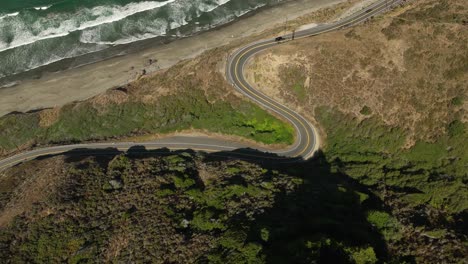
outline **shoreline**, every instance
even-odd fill
[[[119,44],[110,46],[106,49],[88,53],[73,57],[65,57],[56,61],[51,62],[47,64],[32,68],[22,72],[15,73],[11,75],[0,77],[0,89],[5,88],[9,88],[18,84],[25,80],[34,79],[40,79],[44,74],[64,71],[96,63],[117,57],[123,56],[137,52],[142,49],[147,49],[155,45],[165,45],[178,40],[195,36],[212,30],[216,30],[253,15],[264,10],[286,3],[282,2],[259,7],[259,8],[248,11],[247,13],[230,21],[208,29],[192,32],[186,35],[177,36],[173,34],[161,35],[139,40],[132,42]],[[185,30],[185,25],[178,29]],[[285,0],[288,1],[296,1],[294,0]]]
[[[155,47],[149,47],[124,55],[114,57],[62,71],[43,73],[40,78],[33,78],[24,80],[20,83],[7,88],[0,88],[0,117],[12,112],[26,112],[40,109],[58,107],[71,102],[85,100],[103,92],[113,87],[126,84],[134,80],[143,70],[149,73],[168,68],[183,60],[189,59],[197,56],[205,51],[228,44],[239,39],[261,33],[266,30],[274,28],[288,20],[294,19],[320,9],[329,7],[347,0],[314,0],[313,2],[305,0],[294,0],[263,9],[257,11],[221,26],[164,44],[163,43]],[[155,63],[149,63],[151,59]]]

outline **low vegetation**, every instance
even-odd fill
[[[379,228],[383,228],[384,237],[390,242],[390,249],[416,256],[417,262],[445,261],[458,254],[460,249],[464,247],[466,242],[466,220],[468,209],[467,199],[468,195],[466,167],[468,163],[468,151],[463,146],[467,139],[466,128],[456,128],[457,132],[440,138],[436,143],[417,142],[414,147],[407,149],[402,148],[405,136],[402,130],[387,126],[377,119],[367,119],[360,122],[353,117],[328,108],[319,108],[316,112],[319,121],[327,132],[327,145],[324,151],[327,155],[327,159],[332,165],[334,171],[339,171],[365,185],[377,195],[398,219],[406,225],[403,229],[414,237],[407,237],[411,242],[404,243],[400,240],[393,240],[394,235],[386,233],[385,226],[402,226],[395,223],[388,223],[384,214],[370,214],[368,220]],[[428,249],[436,244],[449,254],[433,253]],[[437,235],[426,235],[433,233]]]
[[[0,181],[9,188],[2,190],[2,216],[10,215],[13,209],[19,209],[11,222],[0,229],[0,257],[8,262],[89,263],[108,261],[128,262],[179,263],[276,263],[314,261],[328,262],[375,263],[380,260],[399,260],[401,256],[388,254],[383,237],[389,236],[397,240],[402,236],[395,218],[382,209],[372,193],[364,193],[340,175],[329,171],[329,167],[322,156],[313,162],[294,167],[271,164],[260,164],[216,157],[216,155],[185,152],[158,154],[149,153],[141,155],[120,155],[113,157],[63,158],[55,157],[50,160],[63,160],[55,165],[65,171],[49,175],[50,179],[61,183],[31,205],[22,200],[21,185],[10,180],[20,173],[34,182],[38,180],[35,162],[24,164],[8,171]]]
[[[252,103],[241,101],[232,104],[224,101],[209,102],[201,92],[195,90],[183,95],[170,95],[159,98],[157,103],[128,102],[118,103],[109,103],[104,106],[96,106],[89,102],[68,105],[60,109],[58,116],[49,126],[40,126],[40,113],[20,114],[14,114],[0,118],[0,147],[7,151],[28,144],[46,144],[100,140],[153,133],[166,133],[190,129],[205,129],[209,131],[240,136],[268,144],[292,144],[294,132],[292,127],[277,119]]]
[[[466,99],[468,77],[467,73],[468,35],[466,29],[468,9],[463,1],[443,1],[426,0],[411,2],[383,17],[376,17],[363,25],[308,39],[300,40],[279,46],[270,51],[258,55],[249,67],[255,74],[250,80],[261,89],[316,121],[326,136],[323,147],[326,159],[334,171],[342,173],[366,187],[382,200],[384,205],[399,222],[387,221],[384,213],[368,213],[368,220],[382,232],[390,250],[414,257],[414,261],[420,263],[457,262],[450,257],[461,254],[460,249],[466,247],[467,236],[468,196],[467,106]],[[403,230],[409,235],[392,234],[385,231],[387,225]],[[440,248],[434,252],[434,247]]]
[[[397,9],[384,17],[378,17],[360,26],[279,46],[271,52],[259,56],[250,67],[256,71],[250,80],[266,92],[317,122],[323,133],[323,149],[311,160],[295,165],[249,161],[213,154],[161,151],[137,155],[131,153],[106,157],[54,157],[22,164],[3,173],[0,178],[0,258],[12,262],[69,262],[245,263],[463,263],[467,255],[468,184],[467,115],[466,102],[467,8],[462,0],[445,1],[421,0]],[[27,145],[106,139],[110,137],[169,132],[189,128],[208,128],[212,131],[239,135],[267,143],[291,143],[293,130],[253,105],[239,100],[218,73],[223,52],[218,49],[192,61],[182,63],[169,70],[94,99],[62,108],[58,114],[31,113],[26,115],[10,115],[0,120],[0,145],[7,150]],[[201,71],[193,72],[194,67],[201,67]]]
[[[376,17],[363,25],[337,31],[280,45],[257,56],[246,71],[256,74],[248,76],[251,83],[255,83],[258,88],[291,106],[299,106],[313,119],[314,109],[319,106],[328,106],[360,118],[373,117],[381,119],[388,125],[405,130],[405,147],[411,147],[418,141],[434,142],[447,133],[448,125],[456,120],[467,123],[467,105],[466,101],[468,76],[468,45],[468,36],[466,28],[468,10],[463,0],[441,1],[425,0],[411,2],[382,17]]]

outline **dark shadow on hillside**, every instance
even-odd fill
[[[96,149],[88,148],[79,148],[68,151],[61,154],[54,154],[46,156],[40,158],[45,158],[53,156],[62,155],[66,156],[66,162],[78,162],[85,159],[89,157],[106,157],[111,159],[118,155],[125,154],[128,156],[138,158],[138,157],[157,156],[176,154],[182,151],[177,151],[171,152],[168,148],[163,148],[155,150],[148,150],[143,146],[134,146],[125,151],[120,150],[116,148],[107,148],[103,149],[95,148]],[[191,149],[184,152],[190,152],[195,153]]]
[[[308,161],[296,167],[278,165],[277,169],[287,174],[300,175],[304,182],[294,193],[284,193],[276,197],[275,207],[260,216],[251,232],[258,233],[263,228],[270,230],[270,239],[263,243],[267,249],[267,263],[309,263],[316,259],[320,263],[349,263],[348,255],[344,251],[341,243],[349,247],[358,247],[365,248],[372,246],[380,260],[387,258],[387,249],[383,237],[366,219],[366,210],[382,208],[380,200],[344,175],[332,172],[331,165],[327,162],[323,153],[319,152],[314,159]],[[358,192],[366,193],[370,197],[365,201],[369,204],[361,203]]]
[[[265,255],[267,263],[313,263],[316,259],[317,263],[352,263],[349,258],[349,253],[345,249],[351,247],[364,249],[372,247],[380,261],[387,260],[388,256],[387,247],[381,234],[367,221],[366,212],[370,210],[383,210],[382,202],[364,187],[358,184],[346,176],[334,171],[323,153],[318,152],[313,159],[292,163],[290,159],[283,159],[273,154],[262,153],[251,149],[239,149],[229,152],[202,153],[204,162],[219,162],[237,160],[247,160],[251,163],[257,164],[268,171],[265,176],[271,179],[279,176],[272,171],[301,178],[303,182],[298,188],[291,192],[281,192],[275,196],[273,207],[256,215],[254,222],[246,216],[240,215],[234,219],[230,220],[228,228],[233,231],[239,230],[248,234],[248,242],[259,243],[264,247],[261,253]],[[114,148],[108,149],[78,149],[65,153],[68,161],[79,161],[90,156],[103,157],[104,163],[108,162],[117,155],[125,153]],[[185,150],[171,151],[166,148],[148,150],[143,146],[136,146],[125,152],[127,156],[134,158],[144,158],[154,156],[164,156],[184,153],[197,154],[194,150]],[[234,175],[232,184],[242,184],[242,175]],[[268,231],[268,239],[262,239],[260,235],[264,229]],[[364,193],[369,197],[364,201],[360,200],[358,192]],[[229,250],[224,248],[216,248],[222,254],[229,254]]]
[[[348,177],[338,173],[334,173],[322,152],[318,152],[311,160],[294,163],[279,162],[272,159],[268,160],[253,159],[249,161],[260,165],[270,171],[269,177],[276,177],[271,173],[274,169],[282,174],[298,176],[305,181],[296,191],[289,193],[282,193],[275,197],[274,207],[257,216],[253,225],[249,221],[234,223],[238,228],[243,229],[248,228],[250,242],[262,244],[266,255],[266,263],[315,263],[352,263],[342,246],[366,248],[372,246],[378,258],[383,261],[388,258],[387,247],[381,234],[366,219],[366,210],[383,210],[382,202],[365,188]],[[222,161],[223,157],[216,153],[206,155],[206,161]],[[268,230],[268,240],[258,240],[262,230]],[[364,193],[370,197],[361,203],[358,192]]]
[[[116,156],[125,153],[121,151],[120,151],[116,148],[94,149],[83,148],[79,148],[69,151],[65,152],[62,154],[54,154],[42,157],[45,158],[53,156],[63,155],[67,158],[65,158],[65,162],[79,162],[90,157],[101,157],[110,160]]]
[[[191,149],[179,150],[171,150],[167,148],[163,148],[148,150],[145,146],[141,145],[142,146],[134,146],[125,151],[118,150],[117,148],[107,148],[103,149],[95,148],[79,148],[59,154],[54,154],[43,156],[37,159],[43,159],[54,156],[63,155],[67,157],[66,162],[76,162],[87,158],[91,156],[102,157],[108,156],[112,158],[117,155],[124,154],[135,158],[153,156],[164,156],[185,153],[195,154],[197,152]],[[207,153],[204,160],[208,162],[213,161],[223,161],[237,159],[253,162],[258,164],[293,163],[297,161],[304,161],[296,158],[285,158],[272,153],[261,152],[250,148],[243,148],[230,151],[223,151],[211,153]]]
[[[207,154],[204,160],[206,162],[223,161],[237,159],[244,160],[258,164],[269,164],[271,165],[277,163],[287,163],[289,164],[303,160],[299,158],[289,158],[283,157],[273,153],[268,153],[249,148],[243,148],[230,151],[223,151],[211,153]]]

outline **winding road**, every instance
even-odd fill
[[[254,151],[235,152],[246,158],[262,158],[275,159],[287,162],[294,162],[310,158],[318,148],[317,139],[317,134],[314,127],[306,119],[296,112],[270,98],[250,85],[244,77],[244,66],[257,53],[280,44],[273,39],[267,39],[250,44],[238,50],[228,58],[226,70],[226,77],[233,87],[254,102],[290,122],[296,130],[296,139],[294,144],[283,150],[273,151],[266,149],[258,148]],[[206,137],[192,136],[176,136],[151,142],[131,142],[97,143],[78,144],[48,147],[25,152],[15,155],[0,161],[0,170],[12,167],[22,162],[50,155],[55,155],[65,153],[71,153],[83,155],[90,155],[100,151],[111,150],[124,152],[140,146],[146,150],[155,150],[163,148],[167,148],[172,150],[191,149],[198,151],[213,152],[230,152],[241,149],[248,149],[247,145],[239,143]],[[313,28],[296,32],[295,39],[308,37],[355,25],[385,11],[392,5],[399,3],[402,0],[379,0],[370,6],[334,23],[319,25]],[[291,35],[285,35],[281,43],[291,41]]]

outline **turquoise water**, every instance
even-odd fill
[[[66,59],[78,58],[88,54],[105,53],[107,57],[118,54],[112,54],[112,50],[117,50],[121,54],[123,50],[115,49],[116,46],[121,46],[158,37],[174,38],[188,36],[194,33],[222,25],[260,7],[277,3],[284,0],[160,0],[156,1],[128,0],[1,0],[0,4],[0,78],[10,76]]]

